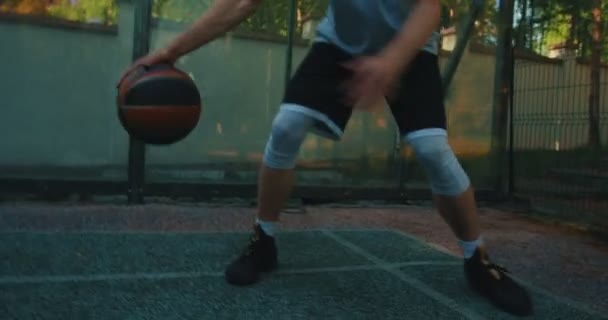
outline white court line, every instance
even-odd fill
[[[317,268],[296,269],[290,270],[286,270],[278,271],[277,274],[309,274],[331,272],[339,272],[362,271],[367,271],[384,270],[385,268],[392,269],[398,269],[406,267],[413,267],[437,265],[442,266],[447,266],[460,265],[461,263],[456,264],[452,262],[438,261],[413,261],[415,262],[393,263],[387,263],[383,265],[378,265],[374,264],[372,265],[350,266],[339,267]]]
[[[422,282],[403,273],[396,269],[382,267],[387,264],[386,262],[363,249],[338,236],[330,231],[325,230],[323,233],[345,247],[348,248],[355,253],[360,255],[377,265],[382,269],[392,274],[412,287],[432,298],[438,302],[458,313],[468,319],[484,319],[482,316],[471,310],[461,306],[451,299],[444,295],[434,290]]]
[[[78,275],[35,276],[8,276],[0,277],[0,285],[40,284],[55,283],[88,282],[93,282],[116,281],[123,280],[127,281],[144,280],[159,280],[189,278],[212,277],[224,277],[224,272],[167,272],[165,273],[128,273],[106,274]],[[393,263],[381,265],[368,265],[318,268],[310,268],[278,270],[274,273],[288,275],[325,273],[332,272],[337,273],[341,272],[364,271],[382,270],[389,269],[397,269],[405,267],[412,267],[436,265],[444,266],[447,265],[455,265],[455,263],[442,261],[413,261],[415,262]]]
[[[0,235],[7,234],[26,234],[49,235],[134,235],[217,235],[246,235],[251,234],[252,230],[235,230],[231,231],[227,230],[184,230],[186,231],[172,230],[167,231],[161,230],[37,230],[16,229],[12,230],[0,230]],[[326,228],[311,228],[309,229],[281,229],[278,235],[279,238],[281,234],[292,234],[318,232],[319,233],[326,231]],[[385,231],[392,231],[391,229],[343,228],[336,228],[330,230],[344,232],[362,232]]]
[[[27,234],[50,235],[138,235],[236,235],[251,234],[252,230],[187,230],[183,231],[175,230],[170,230],[166,231],[162,230],[82,230],[29,230],[25,229],[3,230],[0,229],[0,235],[7,234]],[[316,232],[321,233],[326,231],[345,232],[394,232],[399,230],[384,228],[344,228],[336,227],[331,229],[325,228],[291,229],[281,229],[278,238],[283,234],[292,234]],[[409,237],[415,240],[419,240],[410,235]],[[404,233],[402,234],[408,236],[408,235]]]
[[[208,276],[215,277],[223,276],[223,274],[218,272],[170,272],[166,273],[128,273],[106,274],[80,275],[68,275],[46,276],[10,276],[0,277],[0,285],[42,284],[56,283],[89,282],[98,282],[124,280],[162,280],[169,279],[192,278]]]
[[[571,306],[572,308],[576,309],[581,312],[586,313],[593,316],[598,317],[598,319],[608,319],[608,315],[604,315],[579,302],[572,300],[568,298],[556,295],[546,290],[536,286],[529,282],[519,278],[513,274],[509,274],[509,276],[532,291],[536,292],[536,293],[550,298],[562,304]],[[394,232],[406,238],[420,242],[432,248],[435,246],[415,236],[406,233],[400,230],[392,229],[387,229],[386,231]],[[444,248],[444,253],[455,257],[461,259],[463,258],[459,255],[454,253]]]
[[[238,235],[250,233],[252,232],[247,230],[239,231],[202,231],[198,230],[186,231],[177,231],[173,230],[169,231],[157,230],[36,230],[16,229],[14,230],[0,230],[0,235],[21,235],[25,234],[34,235],[82,235],[80,236],[89,235],[156,235],[160,236],[167,235],[165,236],[178,235]]]

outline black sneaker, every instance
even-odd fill
[[[277,266],[277,250],[274,238],[265,234],[259,225],[256,225],[252,236],[248,245],[238,258],[229,265],[225,271],[225,278],[229,284],[241,286],[250,285],[256,283],[259,279],[261,273],[274,270]]]
[[[525,288],[515,282],[513,279],[505,274],[509,272],[504,268],[490,262],[488,256],[483,249],[478,248],[475,253],[470,259],[466,259],[464,266],[465,275],[472,288],[500,309],[508,313],[518,316],[528,316],[533,314],[533,308],[531,298]]]

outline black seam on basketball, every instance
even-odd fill
[[[174,106],[172,105],[135,105],[123,104],[119,106],[119,108],[130,109],[157,109],[162,108],[168,110],[172,110],[170,109],[166,109]],[[194,109],[195,108],[201,108],[201,106],[199,105],[179,105],[180,108],[184,109],[189,107]]]
[[[201,100],[200,94],[197,87],[192,81],[188,79],[161,77],[150,77],[139,81],[128,91],[123,102],[124,105],[129,105],[133,106],[138,105],[159,105],[186,106],[199,105]]]

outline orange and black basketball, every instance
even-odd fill
[[[124,77],[118,85],[117,103],[120,122],[126,131],[133,137],[147,144],[158,145],[166,145],[175,143],[187,137],[197,125],[201,114],[201,98],[197,86],[188,74],[170,65],[161,64],[150,66],[143,66],[139,67]]]

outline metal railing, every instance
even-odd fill
[[[553,58],[541,57],[529,52],[516,56],[513,66],[513,94],[511,123],[512,133],[511,149],[512,161],[511,179],[513,196],[529,201],[535,211],[557,220],[571,222],[599,230],[608,228],[608,95],[608,66],[593,64],[580,58],[575,50],[566,50]],[[594,93],[599,93],[599,99],[592,99]]]

